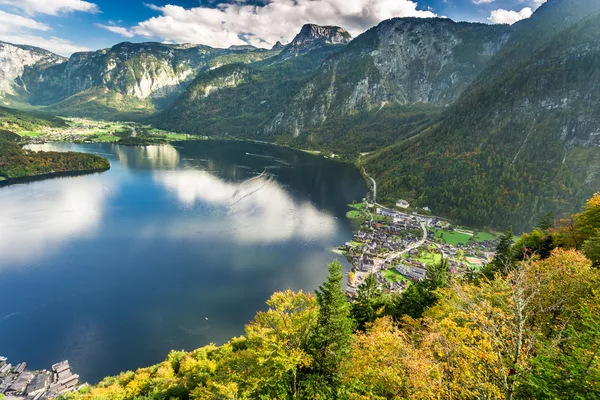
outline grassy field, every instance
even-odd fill
[[[421,255],[411,258],[419,262],[424,263],[430,265],[435,264],[440,262],[442,258],[442,254],[441,253],[433,252],[422,252]]]
[[[443,240],[447,243],[456,247],[459,243],[463,244],[467,243],[471,237],[470,235],[463,233],[455,232],[444,230],[437,230],[435,233],[435,237]]]
[[[32,131],[27,131],[25,132],[19,132],[20,137],[21,136],[30,137],[38,137],[42,134],[40,132]]]
[[[365,209],[365,205],[362,203],[354,203],[347,206],[351,208],[351,210],[346,213],[346,217],[349,219],[362,219],[366,218]]]
[[[346,217],[350,219],[360,219],[364,217],[363,213],[357,210],[351,210],[346,213]]]
[[[403,275],[394,269],[384,270],[383,274],[385,278],[388,282],[399,282],[403,281],[408,282],[409,280]]]
[[[466,244],[473,236],[473,231],[462,228],[461,227],[460,231],[450,231],[445,229],[435,230],[435,237],[438,239],[443,239],[447,243],[454,246],[458,244]],[[481,242],[485,241],[494,240],[498,237],[498,234],[486,232],[478,232],[474,239],[477,242]]]

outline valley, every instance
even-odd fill
[[[502,0],[453,2],[425,0],[292,0],[164,2],[94,0],[36,1],[0,0],[0,291],[0,399],[42,400],[459,399],[600,399],[600,0]],[[14,367],[7,360],[26,360]]]
[[[340,157],[367,169],[380,182],[379,199],[390,206],[400,197],[467,226],[501,231],[511,225],[520,232],[528,229],[544,214],[551,210],[563,216],[576,211],[600,186],[596,137],[598,77],[593,68],[599,53],[595,18],[600,9],[594,0],[553,0],[542,6],[531,17],[512,26],[456,22],[437,18],[397,18],[384,21],[355,38],[340,27],[305,25],[290,43],[263,49],[245,46],[220,49],[199,45],[171,45],[155,43],[122,43],[107,49],[72,54],[68,59],[31,47],[1,43],[10,74],[3,76],[3,104],[71,118],[77,126],[63,131],[56,126],[45,129],[25,128],[32,139],[149,144],[199,137],[267,142]],[[114,132],[120,121],[133,121],[149,131],[146,140],[120,138]],[[85,128],[84,120],[110,121]]]

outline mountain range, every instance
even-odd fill
[[[143,120],[163,129],[210,136],[262,140],[311,149],[328,150],[358,161],[379,183],[379,200],[393,202],[400,197],[466,224],[501,229],[512,223],[516,229],[528,229],[545,212],[570,213],[577,210],[591,193],[600,189],[600,104],[598,100],[600,53],[600,3],[596,0],[548,0],[531,17],[512,26],[457,22],[446,19],[397,18],[385,21],[354,39],[342,27],[305,25],[291,43],[267,49],[239,46],[223,49],[191,44],[121,43],[109,49],[74,54],[67,59],[37,48],[0,42],[0,100],[4,106],[38,110],[58,115]]]

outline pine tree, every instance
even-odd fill
[[[356,300],[352,306],[352,313],[357,323],[359,329],[364,329],[366,323],[373,322],[378,316],[377,311],[384,306],[383,293],[374,274],[370,274],[358,288],[358,295]]]
[[[319,306],[319,314],[312,345],[312,351],[316,369],[330,385],[335,387],[339,365],[347,355],[349,351],[354,325],[350,312],[350,305],[346,298],[342,285],[343,279],[342,266],[337,260],[329,265],[329,275],[327,281],[320,286],[316,293],[317,302]]]
[[[501,236],[500,241],[496,249],[496,254],[493,260],[487,265],[483,271],[484,275],[490,279],[492,279],[496,273],[499,273],[506,277],[513,264],[512,250],[513,240],[513,233],[512,226],[510,226],[505,233]]]
[[[435,304],[438,299],[438,295],[435,291],[439,288],[446,287],[449,281],[448,259],[444,258],[437,264],[428,265],[427,270],[426,279],[422,281],[416,282],[409,286],[396,300],[394,306],[394,315],[398,317],[404,315],[408,315],[414,318],[419,318],[423,316],[424,311]]]

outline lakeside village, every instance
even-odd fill
[[[404,200],[400,200],[393,209],[374,204],[369,204],[366,200],[361,203],[349,205],[353,209],[347,213],[348,218],[359,221],[361,226],[355,233],[352,240],[340,249],[354,267],[348,275],[347,295],[352,298],[357,296],[359,287],[370,274],[374,274],[381,288],[388,293],[401,292],[413,282],[423,280],[426,276],[427,265],[441,262],[442,257],[447,258],[450,272],[456,274],[479,270],[493,259],[498,241],[498,235],[485,232],[479,232],[452,225],[449,221],[436,217],[419,214],[415,211],[410,212],[410,204]],[[424,207],[425,212],[430,211]]]
[[[78,391],[87,386],[87,384],[79,385],[79,375],[71,373],[71,368],[68,361],[63,361],[52,365],[51,371],[44,370],[38,371],[29,371],[25,362],[20,363],[13,367],[8,361],[6,357],[0,356],[0,395],[4,395],[4,400],[18,399],[35,400],[41,400],[52,399],[64,394]]]

